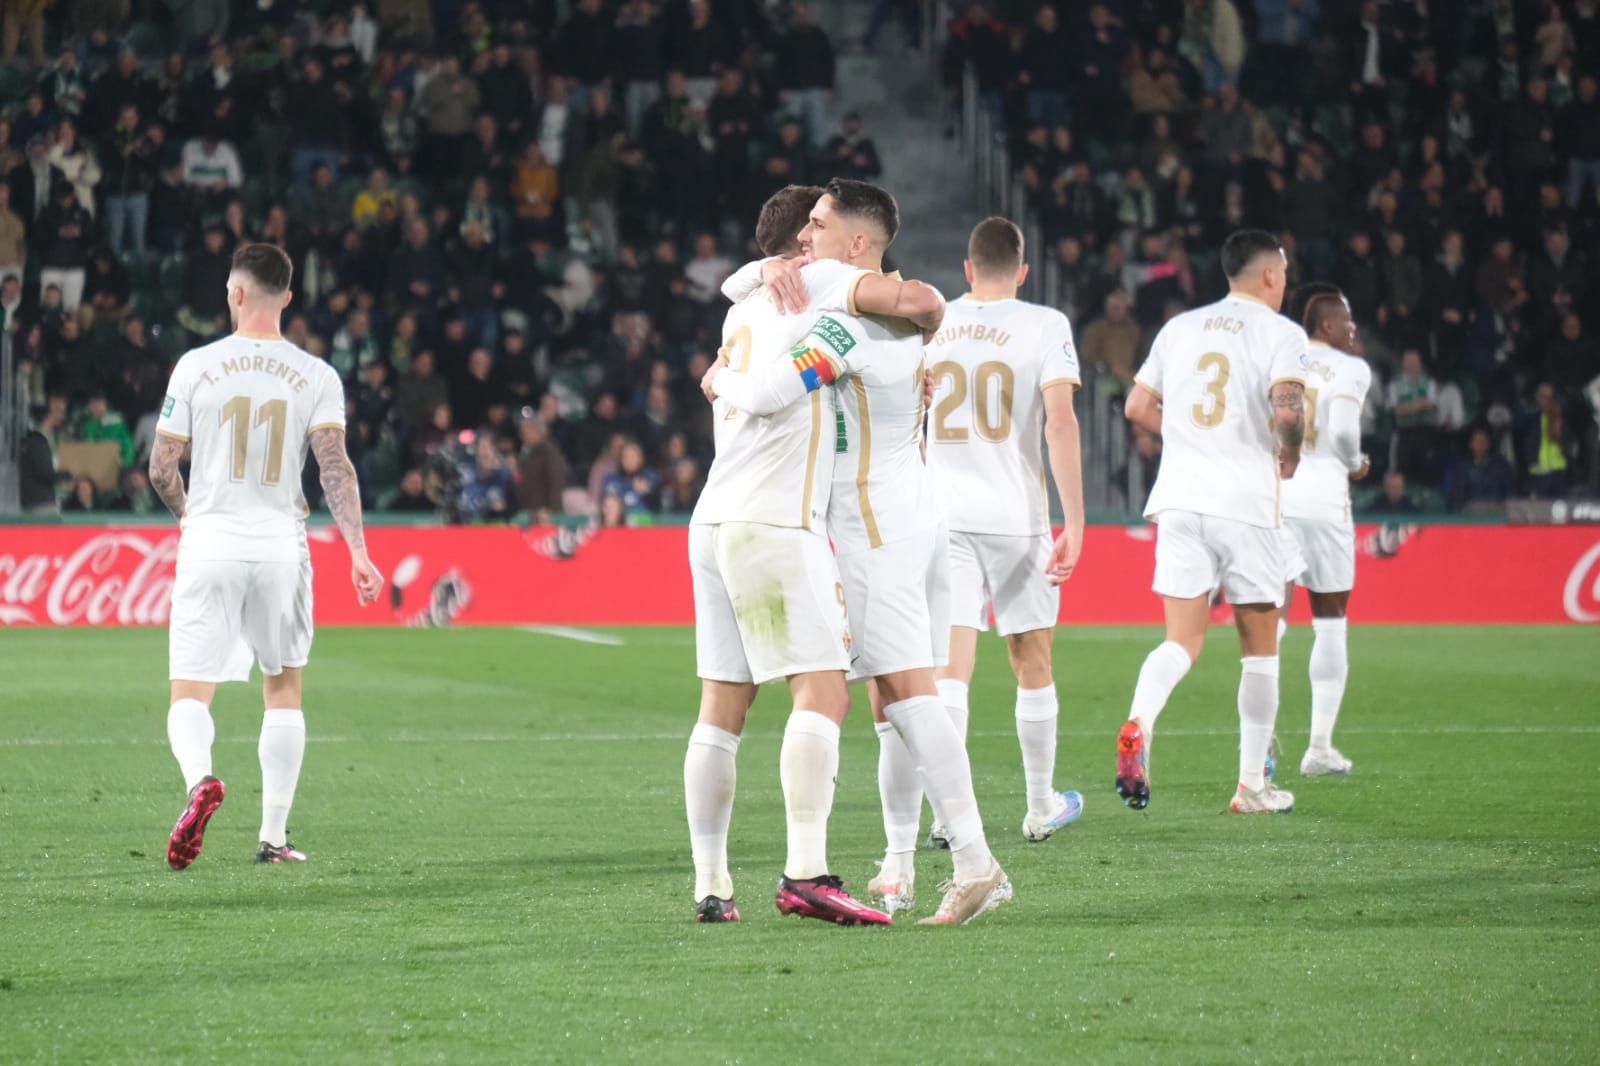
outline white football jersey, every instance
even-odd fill
[[[984,300],[967,295],[950,303],[942,326],[925,348],[936,381],[927,457],[951,531],[1032,537],[1050,531],[1042,440],[1045,388],[1079,385],[1079,367],[1070,325],[1061,311],[1015,299]]]
[[[1311,341],[1305,395],[1306,431],[1301,460],[1294,477],[1283,485],[1283,514],[1287,517],[1340,521],[1350,521],[1349,472],[1342,461],[1325,446],[1319,446],[1318,428],[1327,424],[1329,412],[1336,399],[1353,400],[1360,412],[1371,383],[1371,369],[1364,359],[1342,352],[1319,341]]]
[[[180,559],[235,561],[296,561],[306,556],[304,521],[309,511],[301,490],[301,476],[312,430],[324,427],[345,428],[345,405],[342,385],[336,372],[325,362],[282,339],[257,338],[234,334],[185,354],[173,369],[156,432],[191,444],[190,473],[180,552]]]
[[[743,522],[821,530],[827,513],[834,455],[834,415],[824,394],[813,390],[803,401],[763,417],[742,412],[720,397],[713,405],[715,455],[690,522],[695,525]],[[768,292],[759,290],[736,303],[728,312],[723,329],[723,349],[732,370],[751,373],[776,360],[790,360],[792,350],[825,311],[843,312],[860,269],[830,259],[807,264],[800,272],[810,298],[805,314],[781,315]]]
[[[939,526],[944,516],[921,448],[925,407],[923,397],[925,360],[920,329],[905,320],[873,316],[823,315],[807,339],[811,348],[840,363],[842,370],[831,391],[836,414],[836,452],[827,527],[839,555],[868,550]]]
[[[1309,365],[1307,336],[1302,328],[1255,298],[1232,293],[1216,303],[1179,314],[1163,326],[1135,380],[1162,400],[1162,452],[1158,476],[1144,511],[1149,519],[1168,509],[1221,517],[1271,529],[1279,526],[1279,482],[1269,392],[1276,381],[1305,382]]]

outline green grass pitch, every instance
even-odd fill
[[[1357,764],[1351,779],[1302,781],[1296,772],[1306,733],[1308,629],[1296,629],[1284,649],[1281,782],[1298,796],[1290,817],[1225,817],[1235,771],[1237,651],[1221,629],[1161,720],[1149,811],[1129,812],[1112,793],[1112,738],[1155,630],[1083,628],[1059,634],[1057,678],[1064,705],[1058,784],[1086,793],[1084,820],[1044,846],[1021,841],[1022,785],[1003,653],[986,637],[973,696],[973,766],[992,844],[1018,888],[1015,902],[968,928],[844,929],[779,917],[769,902],[784,850],[777,759],[785,696],[763,695],[743,749],[731,847],[743,924],[694,926],[680,765],[697,698],[690,632],[679,629],[618,630],[620,648],[507,629],[323,631],[308,672],[309,747],[291,831],[312,861],[303,867],[256,867],[258,690],[231,685],[217,702],[216,769],[231,787],[197,864],[181,875],[165,869],[163,842],[182,801],[181,779],[165,744],[164,632],[6,631],[0,642],[0,1059],[61,1061],[448,1061],[862,1063],[1596,1062],[1600,1016],[1600,631],[1576,628],[1361,628],[1352,628],[1352,678],[1338,742]],[[860,697],[844,741],[831,847],[835,871],[863,890],[882,845],[875,781],[876,745]],[[949,856],[919,852],[919,911],[930,914]]]

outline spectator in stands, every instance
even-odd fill
[[[307,185],[315,166],[326,166],[335,178],[341,166],[341,148],[345,139],[340,101],[326,77],[323,62],[311,54],[301,63],[301,77],[288,87],[284,108],[285,117],[294,132],[294,146],[290,154],[290,179],[293,186]]]
[[[164,505],[151,488],[146,472],[138,466],[132,466],[123,471],[120,478],[120,493],[106,505],[111,510],[142,515],[150,515],[164,511]]]
[[[388,504],[387,509],[395,512],[419,514],[437,511],[437,505],[427,496],[424,478],[421,469],[413,467],[406,470],[402,478],[398,494]]]
[[[501,456],[492,433],[480,433],[474,441],[471,459],[460,466],[461,481],[460,516],[462,522],[504,521],[512,515],[515,499],[515,485],[513,472]]]
[[[559,446],[551,439],[545,421],[537,414],[530,411],[524,414],[518,425],[519,445],[517,460],[517,501],[519,510],[528,514],[535,522],[544,523],[563,510],[563,494],[567,486],[568,466]]]
[[[53,142],[47,155],[48,163],[61,173],[62,177],[73,185],[79,203],[92,217],[95,213],[96,187],[102,177],[100,166],[90,146],[80,140],[76,124],[69,120],[60,122],[56,128]]]
[[[874,181],[883,171],[874,142],[862,134],[862,120],[857,112],[849,112],[844,117],[840,132],[828,141],[822,152],[823,164],[831,175],[863,181]]]
[[[122,105],[100,151],[105,178],[105,213],[109,243],[113,253],[120,255],[126,251],[141,259],[145,256],[150,203],[150,191],[156,179],[158,164],[156,145],[146,134],[137,103],[129,102]]]
[[[182,291],[183,302],[178,313],[179,324],[203,340],[209,340],[222,332],[228,323],[225,287],[216,283],[218,278],[225,278],[231,266],[231,257],[225,247],[225,230],[219,225],[211,225],[205,232],[203,247],[188,259],[185,267]]]
[[[616,472],[607,477],[602,486],[602,495],[619,495],[629,515],[658,512],[660,505],[660,480],[658,472],[647,465],[644,449],[638,442],[630,439],[623,444],[618,457]]]
[[[695,255],[684,268],[684,275],[689,284],[687,296],[701,304],[710,304],[721,298],[720,288],[723,282],[732,272],[734,265],[730,260],[717,251],[715,237],[709,233],[701,233],[695,239]]]
[[[91,513],[100,509],[99,492],[93,479],[85,475],[81,475],[74,479],[71,493],[61,507],[62,512]]]
[[[1469,452],[1467,458],[1455,464],[1448,475],[1445,488],[1452,510],[1482,510],[1486,507],[1499,507],[1514,493],[1515,475],[1510,465],[1503,456],[1494,451],[1492,438],[1487,428],[1480,426],[1473,429],[1469,438]]]
[[[835,62],[832,44],[825,31],[814,23],[809,5],[798,2],[792,7],[787,31],[780,35],[775,45],[775,73],[781,101],[800,118],[812,143],[820,144],[823,132],[822,111],[832,99],[835,83]]]
[[[1365,509],[1371,513],[1381,515],[1402,515],[1415,514],[1418,509],[1407,493],[1407,479],[1401,471],[1392,471],[1384,477],[1381,494]]]
[[[1141,341],[1141,329],[1130,313],[1131,301],[1126,291],[1119,288],[1107,294],[1104,303],[1104,315],[1092,322],[1082,333],[1079,348],[1084,365],[1112,375],[1124,389],[1131,386],[1136,367],[1135,362]]]
[[[419,93],[418,108],[424,119],[428,137],[425,152],[434,174],[449,174],[453,160],[458,159],[470,136],[481,98],[477,83],[462,73],[460,59],[454,54],[447,54],[442,60],[438,71]]]
[[[1527,488],[1534,497],[1544,499],[1557,499],[1565,497],[1570,483],[1570,470],[1577,453],[1578,441],[1560,397],[1553,385],[1542,382],[1535,391],[1535,407],[1524,420],[1523,455],[1527,476]]]
[[[212,127],[200,136],[189,140],[184,146],[182,154],[182,178],[204,209],[217,210],[243,182],[243,170],[238,154],[232,145],[220,138],[218,129]]]
[[[28,252],[27,243],[27,228],[21,217],[11,209],[11,190],[9,184],[0,183],[0,278],[13,277],[20,279],[25,275]]]
[[[76,313],[82,297],[85,280],[88,251],[93,231],[93,218],[78,202],[75,187],[67,180],[58,180],[52,191],[52,201],[39,218],[35,233],[35,240],[41,264],[39,284],[42,288],[54,285],[60,288],[62,309],[69,315]]]
[[[525,241],[537,236],[547,240],[554,239],[556,212],[560,192],[559,177],[556,168],[547,161],[539,141],[531,141],[525,146],[517,164],[511,186],[514,215],[520,238]]]
[[[1389,384],[1387,392],[1387,406],[1395,427],[1391,465],[1412,479],[1426,483],[1432,471],[1433,437],[1437,420],[1438,384],[1426,371],[1420,351],[1411,347],[1403,353],[1400,371]]]

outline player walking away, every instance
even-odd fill
[[[1286,259],[1274,236],[1247,229],[1229,236],[1220,256],[1231,290],[1222,301],[1178,315],[1160,330],[1125,405],[1128,419],[1163,438],[1162,464],[1144,512],[1158,527],[1153,588],[1163,599],[1167,638],[1143,662],[1128,718],[1119,735],[1116,788],[1130,808],[1149,804],[1149,744],[1158,715],[1201,651],[1208,622],[1210,593],[1220,585],[1233,605],[1243,658],[1238,700],[1241,733],[1239,786],[1229,808],[1235,813],[1286,813],[1293,808],[1293,795],[1274,786],[1264,772],[1278,706],[1278,624],[1283,596],[1284,561],[1278,526],[1279,478],[1294,476],[1304,432],[1302,403],[1309,363],[1305,331],[1278,313],[1284,294]]]
[[[1021,229],[1004,217],[981,221],[972,232],[964,268],[972,292],[951,303],[943,325],[927,346],[936,386],[928,459],[950,527],[952,621],[949,664],[936,671],[938,691],[963,742],[967,734],[969,690],[979,632],[987,629],[991,603],[1017,682],[1015,717],[1027,792],[1023,837],[1039,843],[1081,815],[1082,795],[1054,789],[1058,707],[1052,667],[1052,645],[1059,608],[1059,584],[1070,576],[1082,548],[1084,521],[1079,433],[1072,400],[1080,374],[1070,324],[1061,312],[1016,298],[1027,275]],[[917,834],[921,789],[892,804],[900,823],[886,825],[890,855],[884,866],[909,862]],[[1063,533],[1052,543],[1040,435],[1046,440],[1064,515]],[[929,842],[944,847],[943,827],[934,826]],[[880,767],[898,745],[884,744]]]
[[[150,482],[182,527],[172,604],[169,643],[171,694],[167,734],[189,790],[189,800],[168,841],[167,862],[180,871],[198,858],[208,821],[225,798],[225,785],[213,775],[211,703],[219,682],[248,680],[252,659],[261,665],[265,710],[258,750],[263,782],[263,810],[257,862],[300,862],[307,857],[288,843],[286,824],[298,781],[305,741],[301,673],[312,645],[312,577],[304,523],[308,510],[301,493],[301,473],[308,447],[315,452],[327,501],[351,554],[353,582],[363,606],[377,598],[384,581],[366,555],[357,477],[344,448],[344,396],[339,378],[328,364],[284,340],[279,331],[280,314],[290,299],[291,263],[286,254],[272,245],[246,244],[235,253],[225,287],[235,333],[184,355],[172,373],[150,460]],[[189,491],[185,491],[179,464],[187,445],[191,463]]]
[[[936,913],[919,924],[965,924],[1011,898],[1013,887],[986,844],[965,749],[938,696],[933,669],[946,660],[949,633],[947,533],[921,449],[925,360],[920,332],[938,328],[944,303],[932,289],[906,282],[900,296],[933,295],[932,311],[907,321],[878,317],[860,298],[868,284],[898,286],[880,275],[883,255],[898,230],[898,208],[889,193],[862,182],[834,179],[812,212],[801,242],[819,260],[836,259],[870,271],[852,284],[844,314],[820,316],[786,368],[781,362],[744,374],[716,364],[706,375],[706,388],[742,408],[762,413],[799,405],[832,380],[837,453],[828,516],[854,639],[852,678],[871,680],[871,699],[880,739],[896,733],[906,751],[901,767],[913,788],[919,770],[937,817],[950,828],[955,874]],[[914,905],[914,887],[909,876],[887,881],[881,873],[868,887],[891,912]],[[894,793],[902,794],[908,784],[895,782]]]
[[[888,924],[890,916],[850,898],[827,864],[826,835],[837,775],[839,734],[850,700],[844,674],[849,665],[850,633],[842,586],[825,531],[834,468],[835,422],[818,392],[807,402],[759,413],[723,398],[713,404],[716,455],[690,525],[690,559],[695,591],[697,664],[703,682],[699,720],[691,736],[684,769],[686,804],[696,872],[697,921],[739,920],[726,858],[738,743],[757,685],[787,677],[794,701],[779,760],[788,827],[788,854],[776,901],[780,912],[848,924]],[[833,381],[834,365],[800,358],[792,351],[822,311],[841,314],[852,299],[877,311],[924,315],[942,305],[936,294],[874,276],[839,261],[808,264],[785,288],[803,315],[784,315],[771,288],[736,304],[726,318],[720,362],[753,373],[771,366],[794,367],[811,382]],[[756,238],[767,252],[799,257],[798,237],[822,189],[791,186],[774,195],[762,208]],[[744,273],[760,287],[760,265]]]
[[[1309,668],[1312,698],[1310,743],[1300,765],[1304,776],[1348,774],[1354,765],[1332,745],[1332,733],[1339,713],[1348,674],[1346,615],[1355,574],[1355,537],[1348,482],[1365,476],[1371,465],[1360,449],[1362,407],[1372,379],[1347,299],[1334,285],[1314,284],[1302,288],[1302,324],[1311,339],[1304,410],[1305,432],[1300,467],[1283,489],[1283,529],[1290,584],[1286,590],[1286,603],[1292,599],[1295,582],[1307,588],[1313,617],[1313,640]]]

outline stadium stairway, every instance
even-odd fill
[[[864,0],[826,0],[815,5],[819,22],[828,31],[836,52],[836,95],[828,111],[829,129],[823,141],[837,133],[844,113],[855,111],[862,116],[864,133],[875,142],[883,168],[882,183],[898,198],[903,228],[889,254],[894,266],[907,276],[929,281],[950,299],[967,291],[961,268],[968,234],[976,218],[977,193],[974,167],[961,153],[958,139],[945,137],[956,118],[946,114],[939,78],[937,47],[912,50],[897,25],[884,26],[871,53],[860,49],[872,5]]]

